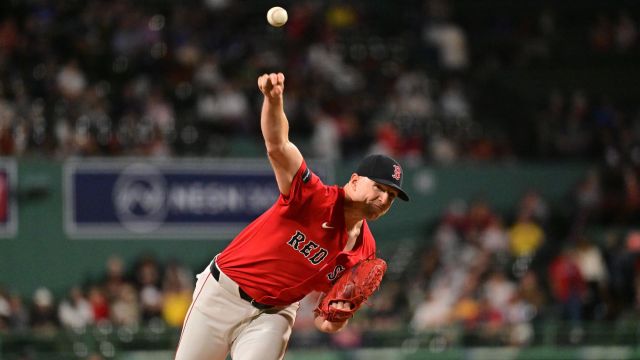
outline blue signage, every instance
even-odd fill
[[[84,238],[106,237],[149,238],[228,238],[234,236],[247,224],[273,205],[279,194],[272,169],[266,160],[176,160],[154,162],[149,160],[131,161],[70,161],[65,164],[65,225],[68,236]],[[331,174],[327,165],[319,162],[309,162],[313,171],[326,181]]]

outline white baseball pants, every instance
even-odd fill
[[[238,285],[221,272],[219,282],[212,276],[209,265],[198,277],[192,303],[185,319],[175,358],[177,360],[225,360],[228,353],[235,360],[275,360],[283,358],[299,305],[298,302],[285,307],[278,307],[267,310],[259,310],[238,295]]]

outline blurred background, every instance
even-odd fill
[[[390,154],[403,162],[411,203],[397,203],[386,217],[372,224],[380,255],[391,265],[381,288],[341,334],[319,334],[312,325],[311,304],[303,300],[286,359],[640,359],[640,112],[640,5],[637,1],[457,0],[349,1],[171,0],[2,0],[0,10],[0,359],[172,359],[197,275],[247,222],[269,206],[278,194],[266,159],[259,129],[260,94],[255,79],[264,72],[282,71],[286,77],[285,107],[291,126],[291,137],[326,183],[344,184],[360,158],[371,152]],[[290,21],[280,29],[266,25],[266,11],[275,4],[287,8]]]

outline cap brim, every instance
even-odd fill
[[[370,179],[374,181],[391,187],[397,190],[398,192],[398,197],[403,200],[405,201],[409,201],[409,198],[405,191],[400,187],[394,183],[390,181],[383,179],[372,178]]]

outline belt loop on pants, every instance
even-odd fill
[[[229,292],[238,294],[240,298],[250,303],[254,307],[261,310],[265,310],[270,309],[274,307],[274,305],[270,305],[257,302],[253,298],[240,288],[240,286],[222,272],[221,272],[216,263],[216,259],[214,257],[214,261],[212,261],[210,268],[211,273],[215,280],[224,288]]]

